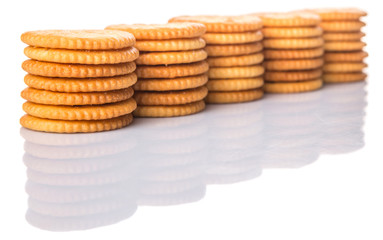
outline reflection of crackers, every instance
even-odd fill
[[[136,188],[135,184],[127,183],[124,182],[115,184],[99,186],[53,186],[42,184],[37,183],[32,181],[28,179],[25,186],[25,190],[29,197],[33,198],[40,201],[54,203],[71,203],[89,201],[98,199],[109,198],[125,194],[130,195],[136,192]]]
[[[39,214],[29,209],[26,214],[26,220],[32,225],[39,228],[51,231],[65,231],[84,230],[104,226],[113,224],[128,218],[132,216],[135,212],[137,208],[137,205],[129,205],[115,211],[106,213],[90,215],[78,217],[56,217],[45,215]]]
[[[52,159],[73,159],[90,158],[106,156],[121,153],[130,150],[136,146],[136,142],[134,138],[125,138],[118,141],[106,142],[102,142],[94,144],[83,146],[53,146],[41,145],[29,142],[25,142],[24,146],[24,150],[29,154],[35,157],[41,158]]]
[[[99,199],[95,200],[69,204],[65,203],[50,203],[44,202],[31,198],[28,199],[28,205],[29,209],[37,213],[44,215],[55,217],[79,217],[89,215],[106,213],[116,211],[125,208],[130,205],[135,207],[135,199],[130,199],[126,196],[117,196],[119,195],[109,198]]]
[[[27,175],[28,179],[36,183],[54,186],[71,186],[69,187],[78,186],[98,186],[112,184],[118,184],[123,182],[130,181],[137,173],[137,169],[133,169],[131,165],[124,165],[98,172],[93,173],[79,174],[51,174],[35,171],[31,169],[27,169]]]

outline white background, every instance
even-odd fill
[[[1,113],[1,130],[0,205],[0,239],[36,238],[41,239],[152,239],[156,238],[177,239],[332,239],[383,239],[382,174],[383,97],[382,50],[382,10],[379,1],[332,1],[328,0],[316,1],[243,1],[239,0],[233,1],[96,1],[35,1],[1,1],[0,11],[1,37],[1,53],[0,57],[1,75],[0,109]],[[24,31],[46,29],[102,29],[109,24],[128,23],[164,23],[171,17],[188,14],[227,14],[232,15],[268,11],[285,11],[305,8],[328,7],[342,7],[346,6],[360,7],[368,12],[367,25],[364,30],[367,34],[368,68],[367,105],[364,129],[364,148],[355,152],[339,155],[321,155],[317,161],[303,168],[296,169],[265,170],[260,178],[231,185],[208,186],[206,195],[201,201],[184,205],[164,207],[140,207],[132,218],[116,224],[81,232],[59,233],[41,230],[30,225],[24,220],[27,207],[27,195],[24,190],[26,180],[25,167],[22,161],[24,139],[19,135],[20,127],[18,120],[22,116],[20,92],[24,87],[21,64],[24,59],[23,52],[24,45],[20,40],[20,36]]]

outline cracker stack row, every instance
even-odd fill
[[[325,52],[324,57],[325,63],[323,69],[324,73],[323,78],[324,82],[329,83],[336,83],[362,81],[366,79],[366,74],[362,71],[367,66],[363,61],[368,55],[363,49],[366,44],[360,39],[366,35],[360,30],[366,24],[359,19],[368,13],[358,9],[319,9],[313,11],[320,15],[322,21],[320,25],[323,29],[324,33],[323,37],[325,41]]]
[[[291,93],[311,91],[321,88],[322,82],[321,78],[323,61],[323,46],[322,29],[319,27],[320,19],[318,15],[312,13],[302,12],[289,13],[262,13],[258,14],[263,22],[263,30],[264,38],[263,42],[265,59],[264,64],[266,71],[264,77],[265,81],[264,90],[269,93]]]
[[[263,78],[260,76],[264,73],[264,69],[261,64],[263,60],[262,47],[261,41],[263,36],[260,30],[262,26],[261,20],[255,16],[181,16],[170,19],[169,22],[195,22],[204,24],[208,31],[202,36],[207,44],[206,49],[208,53],[209,71],[209,80],[208,85],[209,93],[206,99],[206,103],[231,103],[252,101],[263,97]]]
[[[75,30],[71,31],[59,30],[49,30],[47,31],[33,31],[22,34],[21,40],[30,46],[25,48],[24,54],[31,59],[24,61],[21,67],[28,73],[24,80],[29,87],[22,91],[21,96],[28,101],[23,104],[23,109],[27,114],[20,119],[21,125],[32,130],[63,133],[86,132],[95,132],[116,129],[126,126],[132,122],[133,118],[131,113],[136,109],[136,102],[132,97],[134,92],[132,86],[137,80],[135,72],[136,65],[133,61],[138,57],[139,51],[134,47],[135,41],[134,36],[126,32],[98,30]]]
[[[161,24],[145,25],[141,24],[129,25],[122,24],[108,26],[107,29],[111,29],[124,31],[132,33],[137,39],[136,46],[140,51],[140,55],[136,62],[138,66],[137,69],[138,81],[134,88],[136,91],[134,97],[138,105],[134,115],[140,117],[170,117],[188,115],[202,111],[205,107],[204,99],[207,95],[208,90],[205,86],[208,80],[207,72],[209,68],[208,64],[206,60],[207,54],[204,49],[205,43],[201,36],[205,33],[206,29],[204,25],[196,23],[171,23],[167,24]]]

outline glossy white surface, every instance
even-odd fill
[[[129,227],[128,217],[134,220],[136,212],[145,206],[169,206],[196,202],[209,195],[209,185],[224,185],[262,178],[262,172],[278,169],[297,169],[314,163],[324,154],[347,154],[361,149],[364,145],[364,134],[362,129],[364,124],[366,97],[365,83],[355,83],[341,86],[337,85],[327,86],[320,91],[310,93],[286,95],[269,95],[261,101],[249,103],[228,105],[210,105],[207,110],[199,114],[185,117],[162,119],[137,119],[131,127],[115,131],[92,134],[53,134],[36,132],[21,128],[21,136],[25,139],[23,160],[27,168],[27,176],[26,191],[28,195],[28,209],[26,213],[26,221],[32,226],[51,231],[63,231],[82,230],[115,224],[125,224]]]
[[[36,0],[0,3],[2,28],[0,65],[2,69],[1,115],[0,220],[0,239],[50,239],[194,239],[369,239],[383,239],[382,151],[383,119],[382,103],[383,97],[381,10],[377,1],[273,1],[255,2],[239,1],[233,2],[196,1],[186,6],[184,2],[158,1],[127,2],[111,0],[107,2],[83,1],[48,2]],[[164,22],[172,16],[186,14],[239,14],[260,11],[278,11],[327,6],[359,6],[368,11],[366,34],[369,79],[367,83],[331,85],[312,93],[288,95],[267,95],[263,100],[251,103],[226,105],[211,105],[202,113],[187,117],[167,119],[136,119],[132,126],[116,131],[93,134],[64,135],[39,133],[20,128],[18,120],[22,114],[20,92],[25,87],[23,80],[24,73],[20,66],[25,57],[22,52],[24,46],[19,39],[21,32],[38,29],[99,29],[114,23],[145,23]]]

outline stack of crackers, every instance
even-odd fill
[[[140,50],[140,55],[136,62],[138,66],[137,69],[138,81],[135,87],[136,92],[134,97],[138,105],[137,109],[134,113],[135,116],[144,117],[169,117],[187,115],[199,112],[205,108],[205,104],[203,100],[206,96],[208,91],[205,85],[208,79],[207,72],[209,67],[206,60],[207,54],[204,49],[205,43],[201,36],[205,33],[206,29],[204,25],[196,23],[170,23],[168,24],[160,24],[146,25],[142,24],[126,25],[125,24],[108,26],[107,29],[121,30],[132,33],[137,39],[136,47]]]
[[[262,26],[261,20],[255,16],[181,16],[170,19],[169,22],[194,22],[203,23],[207,29],[207,33],[203,35],[207,45],[206,49],[209,55],[208,60],[210,68],[209,71],[209,80],[208,85],[209,93],[206,99],[207,103],[226,103],[245,102],[260,99],[263,95],[263,78],[260,76],[264,73],[264,69],[261,64],[263,60],[262,47],[261,41],[263,36],[260,30]]]
[[[25,77],[25,82],[29,87],[22,91],[21,96],[28,101],[22,106],[27,115],[23,116],[20,121],[22,126],[33,130],[63,133],[86,132],[93,132],[109,130],[120,128],[131,123],[133,119],[131,114],[136,107],[136,101],[132,98],[133,90],[132,85],[138,80],[134,72],[136,66],[133,61],[138,57],[138,50],[133,47],[135,40],[134,36],[126,32],[98,30],[49,30],[47,31],[34,31],[23,33],[20,40],[31,46],[25,47],[24,54],[31,59],[24,61],[21,67],[28,73]]]
[[[324,33],[323,37],[325,41],[325,53],[324,58],[325,60],[323,80],[327,83],[334,83],[349,82],[362,81],[366,79],[366,74],[362,71],[367,65],[362,61],[369,55],[362,49],[366,44],[360,39],[366,35],[360,30],[366,24],[359,19],[368,14],[362,10],[350,8],[352,9],[320,9],[313,11],[320,15],[322,21],[321,23]]]
[[[318,15],[312,13],[302,12],[295,12],[293,13],[263,13],[257,14],[263,20],[263,31],[264,37],[263,44],[265,49],[264,54],[265,59],[264,64],[266,71],[264,77],[265,81],[264,90],[270,93],[292,93],[310,91],[321,88],[322,84],[321,76],[322,72],[321,68],[323,64],[323,41],[321,28],[319,27],[320,19]]]

